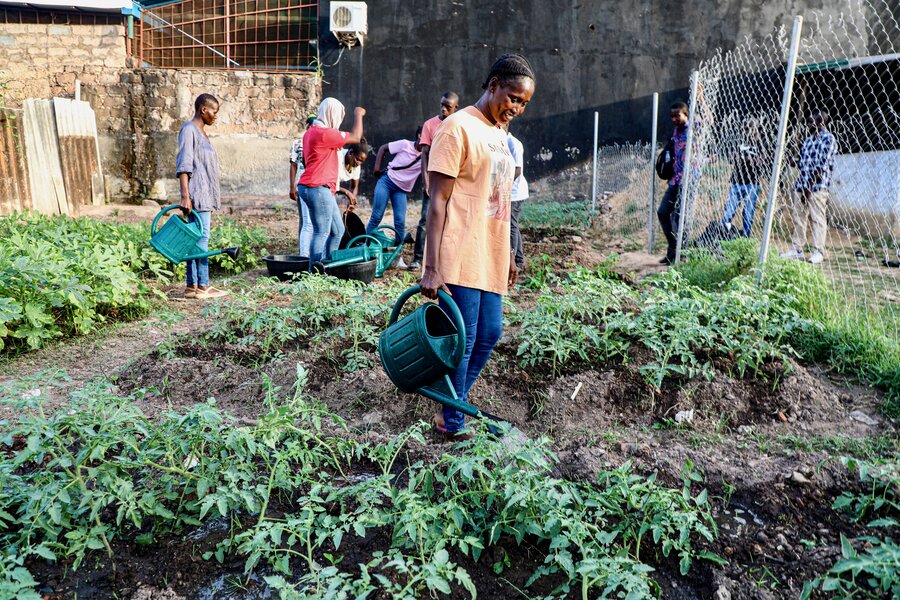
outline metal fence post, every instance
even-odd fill
[[[694,70],[691,75],[690,94],[690,102],[688,118],[686,143],[682,179],[676,206],[679,213],[676,252],[674,264],[677,264],[680,260],[686,226],[689,215],[689,209],[685,183],[691,171],[692,149],[696,117],[697,97],[699,78],[699,70]]]
[[[795,16],[793,22],[793,28],[788,59],[785,76],[785,81],[774,158],[770,177],[765,221],[762,236],[759,260],[759,267],[763,266],[767,258],[777,195],[783,159],[787,124],[789,117],[795,71],[803,20],[801,16]]]
[[[595,111],[594,116],[593,147],[593,161],[592,184],[592,213],[592,219],[596,211],[597,187],[598,151],[599,112]]]
[[[652,106],[651,144],[650,153],[650,174],[649,197],[648,234],[647,252],[649,255],[653,251],[655,232],[655,193],[656,179],[655,164],[657,141],[657,133],[658,113],[659,93],[653,93]]]

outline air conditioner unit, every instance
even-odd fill
[[[330,28],[332,32],[340,42],[352,47],[356,42],[363,44],[363,38],[367,33],[367,3],[360,1],[342,1],[330,1]]]

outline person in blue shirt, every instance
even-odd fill
[[[792,213],[794,228],[791,249],[781,255],[785,258],[801,260],[805,258],[804,250],[808,220],[812,222],[812,245],[813,251],[807,262],[814,264],[823,263],[825,256],[825,242],[827,230],[826,210],[829,190],[831,186],[837,145],[835,137],[828,131],[827,126],[830,120],[827,112],[823,110],[815,110],[807,119],[807,128],[811,132],[802,145],[798,165],[799,173],[792,196]]]

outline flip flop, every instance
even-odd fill
[[[230,292],[212,287],[210,287],[205,290],[198,289],[195,298],[203,300],[222,297],[226,296],[230,294]]]

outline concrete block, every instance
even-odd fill
[[[111,57],[107,58],[103,61],[104,66],[111,67],[124,67],[124,59],[117,57]]]
[[[69,36],[73,34],[72,26],[66,25],[49,25],[47,31],[49,35],[54,36]]]
[[[15,36],[7,34],[2,34],[0,37],[0,46],[17,46],[17,40]]]
[[[268,111],[271,107],[270,100],[263,98],[259,98],[257,99],[251,99],[249,102],[251,110],[256,111]]]

